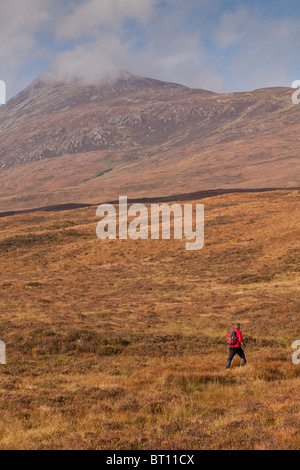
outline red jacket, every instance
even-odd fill
[[[243,343],[243,339],[241,331],[235,328],[236,329],[232,330],[236,332],[237,340],[237,341],[234,345],[230,345],[230,347],[238,348],[241,347],[241,343]],[[227,335],[228,339],[228,343],[230,343],[231,339],[230,336],[230,332],[228,332]]]

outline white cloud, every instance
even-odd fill
[[[103,78],[106,74],[116,72],[117,70],[126,69],[130,58],[129,50],[127,45],[121,43],[115,35],[107,33],[106,35],[95,40],[76,47],[72,49],[59,54],[56,58],[52,72],[46,74],[51,80],[71,82],[75,79],[87,84],[91,84],[97,82]]]
[[[0,57],[1,61],[5,60],[10,66],[15,66],[34,44],[34,33],[40,28],[41,24],[47,20],[47,12],[42,8],[37,8],[38,0],[26,0],[26,9],[22,8],[22,0],[16,0],[11,2],[1,2],[0,7],[0,41],[1,45],[0,52]],[[41,4],[46,3],[42,1]]]
[[[219,0],[168,0],[163,7],[160,0],[8,0],[0,0],[0,78],[6,81],[9,90],[18,90],[45,67],[54,68],[56,78],[67,80],[78,78],[93,82],[111,70],[121,69],[137,74],[180,83],[190,86],[221,91],[235,91],[275,85],[288,85],[298,76],[290,75],[296,67],[297,49],[297,40],[300,30],[300,17],[276,17],[270,12],[249,6],[248,2],[240,1],[240,7],[232,11],[225,11],[224,1]]]
[[[162,9],[156,8],[159,0],[105,0],[100,2],[96,0],[90,0],[81,4],[67,17],[62,18],[56,27],[56,38],[80,41],[72,50],[65,51],[57,56],[54,67],[55,72],[51,75],[58,79],[69,80],[73,77],[97,82],[105,72],[112,70],[119,69],[168,81],[173,81],[191,86],[221,90],[222,82],[216,61],[207,54],[201,42],[199,32],[191,29],[184,19],[188,12],[187,5],[177,0],[171,0],[172,7],[167,14],[162,14]],[[135,38],[125,37],[124,32],[124,22],[128,19],[134,19],[146,32],[147,38],[144,45],[141,49],[134,47]],[[208,0],[189,0],[189,7],[201,4],[208,9]]]
[[[227,65],[233,79],[234,91],[272,86],[290,86],[291,80],[291,71],[298,55],[296,38],[300,35],[300,22],[298,18],[284,17],[280,18],[271,16],[267,17],[258,9],[240,8],[233,13],[226,13],[222,15],[214,30],[214,40],[220,49],[228,52],[233,51],[228,57]]]
[[[113,29],[119,29],[126,18],[135,19],[140,22],[145,23],[153,14],[155,5],[158,4],[158,0],[89,0],[78,5],[72,13],[67,18],[63,18],[57,25],[57,39],[73,39],[81,37],[89,37],[97,36],[100,27],[107,27],[110,31]]]
[[[37,37],[38,33],[45,29],[51,21],[52,14],[49,8],[49,0],[9,0],[11,1],[0,0],[0,64],[1,78],[5,80],[9,90],[22,83],[21,70],[30,65],[32,61],[36,60],[40,57],[41,49]],[[57,0],[53,0],[52,6],[55,6]]]

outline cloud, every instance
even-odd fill
[[[38,34],[46,28],[51,21],[52,14],[50,8],[49,0],[17,0],[11,0],[7,2],[4,0],[0,0],[0,66],[1,78],[5,80],[8,89],[13,89],[17,84],[21,84],[22,80],[22,72],[32,61],[41,59],[41,49],[38,38]],[[53,0],[52,7],[56,4],[56,0]]]
[[[170,33],[167,29],[165,31],[153,35],[153,39],[144,50],[138,53],[136,59],[132,64],[132,69],[136,74],[141,66],[144,75],[158,77],[163,80],[186,84],[191,87],[199,88],[212,89],[221,91],[223,84],[220,70],[216,61],[209,55],[198,34],[185,32],[179,32],[173,35],[173,40],[169,41]]]
[[[68,81],[75,79],[90,83],[96,82],[109,72],[129,68],[132,64],[132,41],[130,37],[126,37],[124,24],[128,21],[134,21],[142,27],[150,20],[154,13],[158,0],[90,0],[81,3],[67,16],[61,18],[56,25],[55,34],[56,39],[60,41],[69,40],[74,40],[76,46],[58,54],[55,60],[52,73],[47,75],[55,79]]]
[[[60,40],[67,40],[80,41],[72,48],[57,55],[52,76],[60,80],[72,80],[72,78],[93,82],[98,81],[103,74],[111,70],[122,69],[141,75],[150,76],[164,80],[180,82],[190,86],[222,90],[222,80],[219,74],[217,63],[207,54],[203,45],[198,31],[190,28],[188,17],[190,11],[183,3],[176,0],[170,0],[163,9],[160,1],[154,0],[91,0],[81,4],[66,18],[62,18],[56,27],[56,38]],[[202,6],[208,8],[208,0],[190,0],[189,6]],[[126,24],[131,20],[131,28],[128,34]]]
[[[220,0],[104,0],[23,0],[0,0],[0,78],[6,81],[9,94],[18,91],[43,71],[53,69],[51,77],[62,80],[78,79],[94,83],[110,71],[123,70],[137,74],[180,83],[193,87],[210,89],[216,91],[239,91],[265,86],[288,85],[300,76],[296,76],[297,39],[300,31],[299,15],[276,14],[253,1],[224,2]]]
[[[295,38],[299,37],[300,29],[300,23],[299,18],[283,17],[279,18],[272,16],[266,17],[260,9],[242,7],[231,13],[226,12],[220,18],[214,29],[213,37],[219,49],[226,52],[226,65],[227,71],[235,87],[235,91],[270,86],[290,86],[291,80],[291,75],[298,53]]]
[[[50,72],[45,74],[48,79],[56,81],[71,82],[75,80],[88,84],[98,83],[105,75],[115,73],[120,70],[126,70],[127,68],[130,55],[127,45],[121,43],[119,39],[112,34],[106,34],[105,37],[101,37],[91,42],[76,46],[74,49],[65,51],[59,54],[56,58],[53,68]],[[105,47],[102,46],[105,42]]]

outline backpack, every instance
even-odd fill
[[[238,343],[237,335],[235,330],[233,330],[227,333],[227,343],[229,346],[233,346]]]

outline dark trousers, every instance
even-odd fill
[[[229,353],[228,362],[231,363],[236,354],[238,354],[242,360],[243,358],[246,363],[246,359],[244,351],[241,347],[230,347],[229,349]]]

